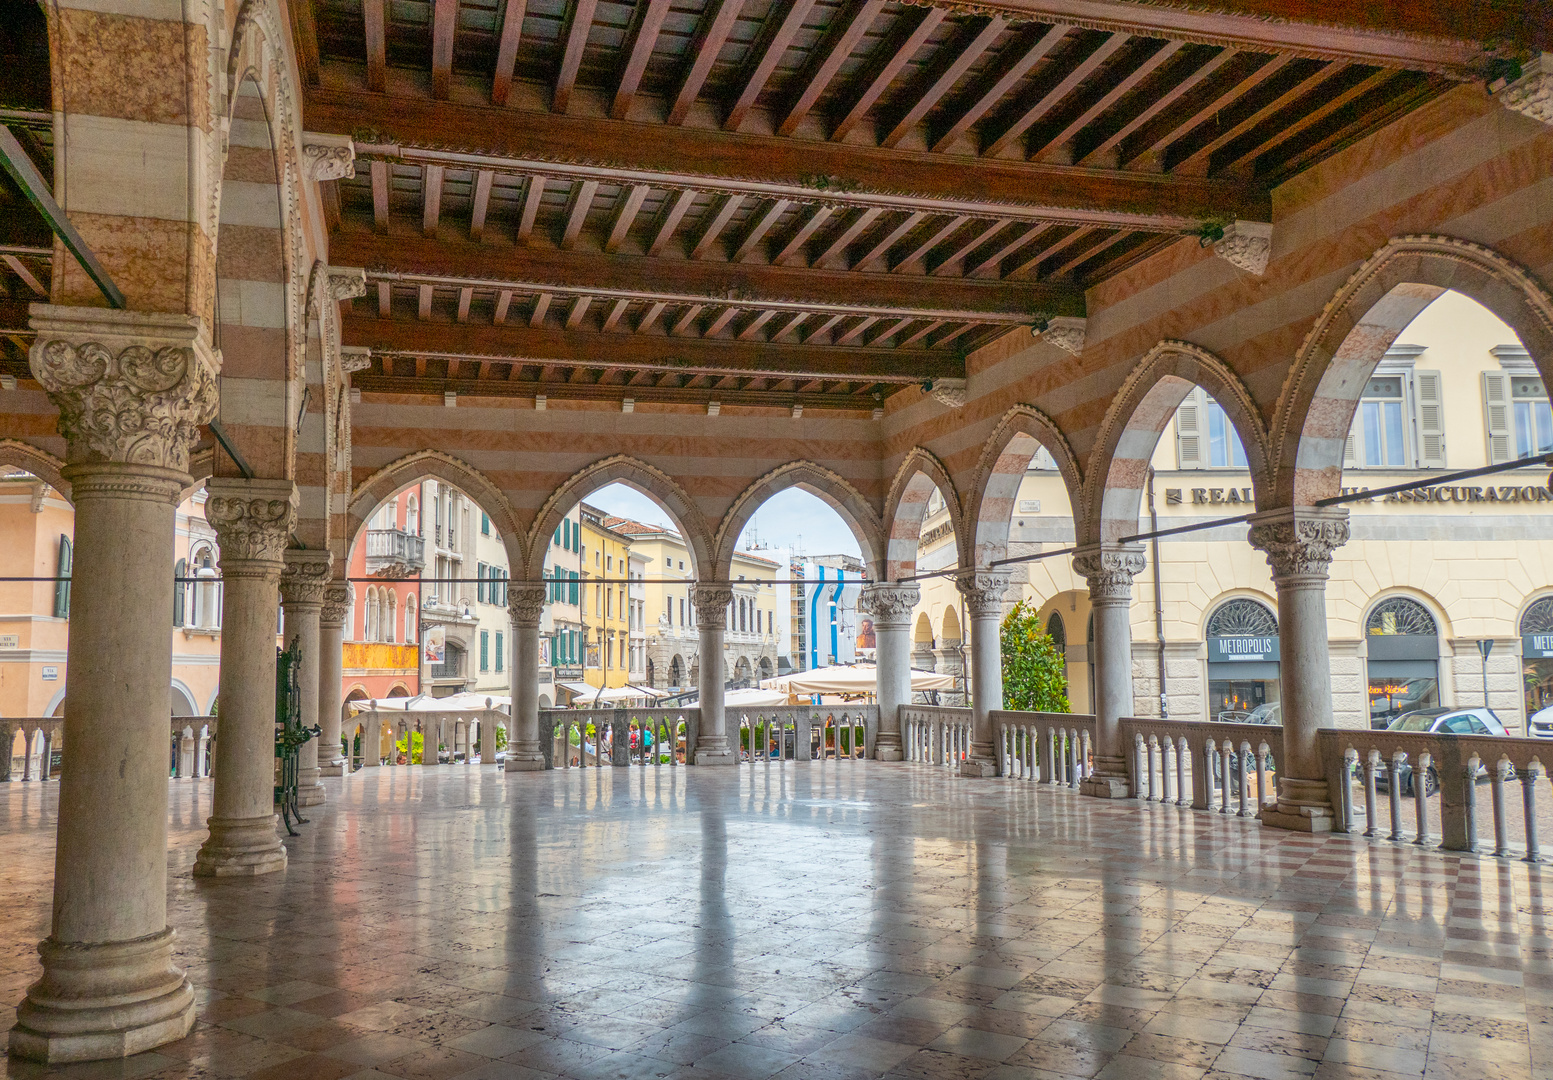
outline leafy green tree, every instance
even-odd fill
[[[1000,640],[1004,707],[1010,710],[1064,713],[1070,712],[1064,657],[1041,625],[1037,606],[1026,600],[1020,600],[1006,615],[1001,625]]]

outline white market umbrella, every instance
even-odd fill
[[[746,708],[767,707],[788,704],[789,694],[785,691],[755,687],[728,690],[724,696],[725,707]]]
[[[877,669],[875,665],[834,665],[761,681],[760,687],[797,694],[877,694]],[[912,669],[910,679],[912,691],[946,690],[955,689],[954,676]]]

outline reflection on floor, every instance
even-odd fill
[[[923,765],[788,763],[728,769],[597,770],[511,775],[463,766],[384,768],[330,781],[329,805],[313,809],[284,874],[250,883],[197,883],[188,875],[211,798],[208,780],[172,783],[171,917],[202,1002],[192,1037],[125,1062],[49,1070],[11,1061],[0,1076],[334,1078],[736,1077],[1170,1080],[1553,1077],[1553,869],[1366,841],[1275,833],[1250,822],[1169,807],[1103,802],[1028,783],[956,779]],[[0,1022],[38,972],[33,944],[47,929],[57,784],[0,784],[6,857],[0,861]]]

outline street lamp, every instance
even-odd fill
[[[1494,644],[1493,639],[1479,639],[1476,643],[1482,659],[1483,691],[1485,708],[1489,706],[1487,678],[1487,663]]]

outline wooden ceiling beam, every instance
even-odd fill
[[[1323,66],[1274,99],[1219,133],[1211,140],[1196,148],[1188,155],[1172,165],[1172,169],[1190,173],[1207,172],[1212,154],[1319,88],[1322,84],[1348,70],[1349,65],[1339,62],[1333,62]]]
[[[1221,168],[1227,170],[1242,168],[1283,143],[1316,125],[1354,100],[1379,88],[1397,76],[1398,72],[1391,70],[1379,70],[1346,90],[1329,98],[1282,126],[1234,160],[1224,163]]]
[[[836,234],[825,248],[813,261],[813,265],[822,266],[842,258],[846,250],[884,211],[879,208],[867,208],[853,214],[853,219]]]
[[[1096,164],[1144,125],[1189,93],[1238,54],[1236,49],[1225,49],[1213,55],[1190,71],[1173,80],[1171,85],[1160,94],[1154,97],[1133,117],[1084,154],[1077,164],[1082,165]]]
[[[1185,42],[1171,41],[1164,43],[1123,78],[1115,81],[1107,92],[1076,117],[1063,129],[1038,143],[1031,141],[1027,143],[1026,151],[1029,158],[1039,158],[1050,152],[1058,150],[1079,134],[1083,129],[1096,120],[1139,84],[1174,56],[1185,46]]]
[[[1007,275],[1008,279],[1018,277],[1028,273],[1034,274],[1042,264],[1094,232],[1093,227],[1079,227],[1041,250]]]
[[[564,251],[574,247],[585,223],[598,189],[598,182],[589,180],[576,184],[572,193],[560,246]]]
[[[389,166],[387,162],[374,160],[370,164],[370,177],[373,205],[374,227],[378,232],[387,233],[389,226],[390,209],[389,194]]]
[[[331,257],[346,265],[367,267],[369,279],[417,284],[424,282],[528,293],[588,294],[613,299],[623,297],[680,304],[736,298],[747,306],[786,310],[839,311],[850,314],[917,314],[923,317],[980,318],[989,323],[1025,323],[1032,307],[1054,314],[1084,315],[1083,292],[1069,287],[1032,287],[1031,283],[915,277],[780,266],[609,255],[581,250],[566,252],[538,246],[518,249],[451,239],[429,240],[413,234],[384,237],[362,230],[337,232],[331,239]],[[937,238],[920,249],[942,241],[943,229]]]
[[[1054,109],[1131,40],[1127,35],[1113,34],[1103,41],[1080,62],[1066,69],[1062,78],[1031,106],[1013,118],[991,142],[983,148],[983,154],[996,157],[1012,146],[1022,135]]]
[[[885,259],[890,249],[918,226],[928,215],[922,212],[914,212],[909,214],[862,256],[852,268],[857,271],[865,271],[876,262]]]
[[[366,393],[407,397],[421,395],[439,402],[449,390],[463,397],[530,398],[543,393],[550,401],[571,400],[609,403],[618,410],[622,385],[596,385],[572,381],[571,377],[531,376],[523,364],[497,364],[488,380],[396,376],[392,374],[361,372],[352,377],[352,386]],[[787,409],[798,403],[808,413],[824,410],[866,416],[879,402],[865,393],[821,393],[822,381],[807,380],[808,392],[789,380],[778,381],[770,388],[732,390],[692,387],[675,375],[656,378],[632,378],[628,385],[638,408],[644,405],[692,405],[700,407],[715,399],[725,408]],[[902,389],[898,385],[883,387],[882,397]]]
[[[771,201],[762,212],[756,215],[740,241],[731,258],[735,262],[743,262],[755,251],[769,231],[791,204],[787,199],[777,199]]]
[[[465,287],[460,289],[456,320],[461,323],[468,322],[473,293],[473,287]]]
[[[619,197],[609,235],[605,243],[604,250],[612,254],[618,250],[628,234],[642,205],[651,190],[649,185],[636,185]]]
[[[746,196],[738,194],[729,194],[721,197],[719,202],[707,213],[705,222],[690,253],[690,257],[697,260],[704,259],[717,241],[719,236],[742,204]]]
[[[897,348],[910,348],[943,326],[943,321],[939,320],[926,321],[925,323],[910,335],[897,342]]]
[[[442,186],[444,171],[442,166],[428,165],[423,168],[423,215],[422,230],[424,235],[432,238],[436,235],[440,217]]]
[[[534,306],[529,319],[529,327],[536,329],[543,327],[552,298],[549,293],[540,293],[536,298]]]
[[[881,383],[913,382],[926,377],[963,377],[965,363],[952,354],[922,349],[871,349],[856,347],[799,345],[765,342],[751,344],[711,337],[603,334],[598,331],[487,325],[367,318],[347,314],[342,323],[342,343],[369,347],[379,356],[396,354],[467,360],[499,360],[544,365],[599,365],[631,370],[665,370],[774,377],[807,376],[862,378]]]
[[[570,331],[575,330],[581,325],[591,304],[592,298],[588,296],[580,296],[575,299],[565,320],[565,328]]]
[[[551,111],[555,113],[565,113],[574,89],[596,10],[597,0],[571,0],[568,4],[567,25],[564,48],[551,103]]]
[[[995,235],[1013,223],[1005,220],[990,223],[982,222],[980,228],[972,231],[971,235],[956,248],[941,259],[934,262],[928,268],[930,273],[938,275],[952,268],[986,243],[991,241]]]
[[[755,312],[752,318],[747,321],[745,325],[736,332],[737,340],[746,341],[754,340],[761,329],[776,316],[777,312],[769,309]]]
[[[808,64],[797,80],[802,89],[786,110],[777,127],[777,135],[791,136],[807,116],[885,6],[886,0],[853,0],[847,9],[832,19],[824,37],[811,54]]]
[[[967,25],[960,35],[940,49],[933,63],[923,77],[924,86],[907,94],[906,99],[910,104],[889,127],[888,131],[879,142],[882,147],[891,148],[897,146],[958,82],[1007,29],[1007,20],[995,16],[985,21],[979,28]]]
[[[1253,71],[1187,118],[1177,123],[1162,135],[1141,146],[1125,151],[1126,164],[1130,166],[1143,159],[1158,155],[1164,155],[1171,145],[1232,106],[1238,100],[1294,61],[1295,57],[1287,53],[1269,57]]]
[[[380,94],[386,90],[386,0],[363,0],[363,16],[367,70],[367,84],[370,91]]]
[[[1027,38],[1016,47],[1005,50],[1008,55],[999,57],[999,63],[987,77],[990,81],[985,91],[973,102],[940,134],[930,137],[931,149],[936,152],[946,151],[979,120],[1011,91],[1030,69],[1060,43],[1070,30],[1069,26],[1058,24],[1040,32],[1039,28],[1025,32]]]
[[[657,257],[669,243],[675,231],[692,204],[697,194],[695,190],[686,189],[669,195],[665,199],[653,229],[653,239],[647,250],[647,255]]]
[[[863,146],[529,112],[516,124],[511,113],[486,106],[374,95],[356,91],[319,88],[307,91],[309,122],[321,130],[391,130],[405,144],[357,142],[358,155],[417,165],[432,163],[460,169],[489,168],[512,174],[536,173],[568,180],[596,179],[608,184],[650,184],[661,189],[691,188],[762,198],[816,199],[816,175],[827,179],[821,198],[836,205],[1008,217],[1018,220],[1050,220],[1167,232],[1196,227],[1203,219],[1228,216],[1246,220],[1270,221],[1270,196],[1247,182],[1008,160],[975,159]],[[752,180],[748,163],[759,161],[761,177]]]
[[[449,97],[451,81],[451,70],[457,24],[458,0],[434,0],[432,23],[432,90],[434,99],[444,100]]]
[[[529,177],[524,197],[517,233],[517,237],[520,242],[526,242],[531,236],[538,210],[541,204],[547,180],[544,175],[535,174]]]
[[[815,0],[788,0],[788,2],[772,5],[759,35],[752,44],[751,54],[755,59],[742,80],[740,92],[728,108],[723,125],[726,131],[739,131],[776,67],[800,30],[814,5]]]
[[[1050,225],[1038,224],[1026,228],[1020,234],[985,256],[973,266],[967,269],[964,277],[977,277],[989,271],[997,271],[1001,277],[1001,266],[1004,260],[1052,228]]]
[[[902,259],[889,268],[892,272],[896,272],[920,262],[924,263],[931,250],[948,239],[972,218],[964,215],[957,215],[929,234],[926,240],[920,242]]]
[[[671,8],[671,0],[648,0],[637,6],[626,49],[626,59],[622,68],[609,114],[616,120],[628,120],[637,92],[662,28]]]
[[[690,61],[673,96],[666,122],[673,126],[681,125],[697,99],[718,56],[737,20],[744,0],[710,0],[698,23],[687,54]]]
[[[521,43],[522,26],[526,15],[527,0],[506,0],[502,6],[502,18],[498,43],[498,54],[494,73],[491,100],[493,105],[504,106],[510,94],[516,59]]]
[[[808,241],[838,209],[832,204],[822,204],[813,208],[792,232],[772,259],[774,265],[788,265],[800,254]]]
[[[704,337],[715,337],[740,313],[741,309],[731,306],[726,308],[710,321],[703,332]]]
[[[489,200],[495,174],[490,170],[477,170],[476,175],[471,214],[470,239],[477,242],[482,239],[489,206]]]
[[[631,302],[627,299],[618,299],[612,306],[602,325],[602,330],[606,332],[615,331]]]
[[[922,9],[913,17],[903,13],[900,26],[889,40],[873,51],[869,62],[857,80],[846,107],[832,127],[829,138],[834,142],[840,142],[861,122],[899,73],[920,49],[948,14],[948,9],[934,6]]]

